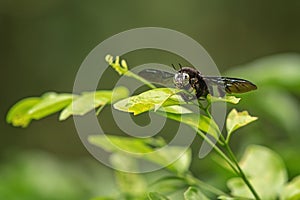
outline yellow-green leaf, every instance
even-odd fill
[[[238,98],[234,96],[230,95],[231,96],[219,97],[211,96],[209,93],[207,96],[207,100],[211,102],[225,102],[234,104],[238,104],[241,98]]]
[[[15,126],[27,127],[31,121],[33,119],[37,120],[52,114],[62,109],[68,105],[72,100],[74,96],[71,94],[59,94],[52,92],[50,92],[45,94],[40,97],[33,97],[24,99],[18,102],[12,107],[8,113],[7,118],[7,123],[11,123]]]
[[[168,198],[164,195],[157,192],[150,192],[148,195],[149,200],[169,200],[169,198]]]
[[[40,102],[32,107],[28,112],[32,119],[36,119],[37,120],[42,118],[59,111],[65,107],[70,104],[70,103],[74,97],[74,95],[70,94],[59,94],[52,92],[51,93],[47,93],[42,96]]]
[[[200,130],[211,135],[212,136],[217,140],[218,140],[220,132],[218,126],[213,119],[210,118],[204,115],[197,114],[193,113],[182,114],[170,113],[158,112],[158,114],[160,114],[174,120],[184,123],[188,125],[195,130]]]
[[[179,104],[179,100],[175,99],[175,96],[173,99],[169,99],[173,96],[180,91],[178,89],[166,88],[157,88],[155,89],[149,90],[138,95],[127,98],[120,101],[114,104],[114,108],[121,111],[133,113],[135,115],[136,115],[152,110],[156,111],[162,106],[172,105]]]
[[[228,141],[232,133],[233,132],[238,129],[258,119],[257,118],[257,117],[250,116],[248,112],[246,111],[239,112],[235,109],[231,109],[233,110],[228,114],[226,122],[226,126],[228,135]]]
[[[114,173],[115,173],[115,179],[118,186],[118,189],[121,193],[126,194],[129,196],[136,196],[141,198],[144,197],[148,188],[147,183],[145,177],[137,173],[128,173],[134,171],[138,171],[138,165],[137,160],[132,157],[126,155],[122,153],[113,153],[109,158],[110,161],[114,169],[116,169]]]
[[[147,153],[155,151],[148,144],[150,139],[134,138],[117,136],[109,135],[94,135],[87,138],[90,143],[100,147],[109,152],[116,152],[121,153],[136,154],[136,156],[138,156],[144,153]]]
[[[209,200],[209,198],[204,195],[198,188],[194,187],[189,187],[184,193],[184,199],[187,200]]]
[[[240,165],[246,175],[254,188],[262,200],[263,199],[273,200],[277,199],[279,193],[282,191],[283,187],[287,180],[287,172],[283,161],[279,155],[270,149],[262,146],[254,145],[250,145],[246,150],[240,162]],[[249,189],[240,177],[235,177],[237,178],[232,178],[226,183],[231,190],[232,195],[247,198],[253,198],[253,196]]]
[[[292,181],[285,185],[282,193],[281,194],[280,199],[283,200],[296,200],[300,199],[300,176],[296,176]]]
[[[36,97],[29,97],[31,98],[26,98],[16,103],[9,111],[6,118],[7,123],[12,123],[13,126],[16,126],[27,127],[32,119],[28,112],[34,105],[38,104],[41,100],[40,98]]]
[[[165,106],[160,108],[159,110],[164,112],[178,114],[183,114],[192,113],[192,111],[187,108],[184,107],[179,105],[174,105],[170,106]]]
[[[88,140],[90,143],[95,145],[103,149],[108,152],[121,154],[125,156],[147,160],[158,164],[178,173],[184,173],[188,171],[191,161],[191,150],[184,147],[178,146],[165,146],[162,139],[150,138],[134,138],[117,136],[109,135],[95,135],[89,137]]]
[[[69,116],[74,115],[83,115],[98,107],[104,106],[107,104],[122,98],[124,98],[128,96],[128,89],[123,87],[118,87],[112,91],[110,90],[101,90],[93,92],[84,92],[65,108],[61,113],[59,117],[59,120],[64,120],[68,118]]]

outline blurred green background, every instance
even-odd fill
[[[300,1],[227,1],[223,0],[213,1],[96,1],[45,0],[40,1],[0,0],[0,38],[1,42],[0,51],[1,74],[0,87],[2,94],[0,109],[1,116],[0,127],[1,132],[0,151],[0,198],[19,199],[18,197],[25,199],[85,199],[102,194],[106,194],[114,191],[113,178],[109,169],[96,162],[85,149],[76,133],[72,119],[59,123],[57,114],[32,124],[27,129],[15,128],[5,123],[5,116],[9,108],[17,101],[28,96],[38,96],[47,91],[71,92],[76,73],[87,54],[102,41],[115,34],[132,28],[150,26],[170,28],[186,34],[202,44],[212,57],[222,73],[233,75],[248,73],[242,76],[254,81],[258,78],[270,77],[286,64],[280,65],[281,61],[293,60],[293,75],[299,72],[300,34],[299,19],[300,21]],[[267,145],[284,157],[291,177],[299,173],[300,161],[297,156],[299,136],[299,83],[296,79],[287,90],[284,84],[275,84],[272,88],[273,94],[259,92],[260,103],[272,104],[269,109],[259,108],[256,96],[246,97],[239,109],[248,109],[251,114],[260,116],[259,122],[243,129],[241,134],[235,137],[232,146],[240,156],[246,144],[253,143]],[[198,144],[196,140],[193,145],[195,152],[192,168],[195,174],[202,179],[224,187],[223,175],[220,167],[210,168],[214,164],[209,158],[202,160],[197,159]],[[270,61],[277,69],[270,67],[251,74],[251,67],[244,64],[261,57],[279,53],[293,53],[292,57],[280,57]],[[145,52],[138,62],[160,61],[159,54],[152,53],[150,57]],[[116,80],[118,77],[112,70],[108,80]],[[128,60],[129,64],[137,62],[133,57]],[[282,81],[290,78],[283,73]],[[260,91],[270,91],[267,86]],[[244,67],[249,71],[237,71]],[[110,112],[107,108],[102,115]],[[294,113],[286,112],[292,109]],[[101,88],[110,88],[106,85]]]

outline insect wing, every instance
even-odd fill
[[[166,86],[173,86],[173,79],[175,74],[173,73],[168,72],[159,70],[157,69],[144,69],[138,73],[138,75],[149,81],[153,83],[160,84]]]
[[[258,89],[257,88],[257,86],[251,82],[246,80],[237,78],[221,77],[212,77],[206,76],[208,77],[203,77],[203,78],[207,85],[212,86],[210,85],[214,85],[218,87],[219,88],[224,88],[226,92],[227,93],[231,94],[232,93],[243,93]]]

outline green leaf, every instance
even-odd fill
[[[40,98],[35,97],[31,97],[22,100],[16,103],[9,111],[6,118],[7,123],[12,123],[13,126],[20,126],[24,128],[28,126],[32,119],[28,112],[34,105],[38,104],[41,100]]]
[[[187,200],[209,200],[209,198],[204,195],[198,188],[194,187],[189,187],[184,193],[184,199]]]
[[[133,138],[117,136],[107,135],[96,135],[88,137],[88,140],[90,143],[102,148],[109,152],[126,154],[126,156],[131,156],[131,157],[144,159],[158,164],[166,167],[170,170],[175,171],[179,173],[185,173],[189,168],[191,161],[191,151],[183,147],[177,146],[165,146],[162,148],[160,148],[162,143],[161,139],[147,138]],[[174,158],[179,158],[175,161]]]
[[[285,185],[281,194],[280,197],[281,200],[296,200],[300,199],[300,176],[296,176],[292,181]]]
[[[149,139],[147,137],[146,139],[140,138],[135,138],[116,136],[109,135],[105,134],[107,135],[95,135],[89,136],[88,140],[90,143],[100,147],[109,152],[116,152],[132,154],[139,154],[148,153],[153,151],[149,144]]]
[[[254,200],[251,198],[252,199],[249,198],[235,197],[223,196],[219,196],[218,199],[223,200]]]
[[[112,94],[110,103],[113,103],[121,99],[128,97],[129,93],[129,91],[126,87],[120,86],[121,87],[117,87],[113,89],[113,93]]]
[[[122,194],[126,194],[126,196],[129,196],[136,197],[136,199],[144,199],[147,189],[147,184],[144,178],[141,174],[135,173],[128,173],[125,171],[138,171],[137,167],[138,168],[136,160],[131,157],[125,155],[121,153],[114,153],[110,158],[110,160],[115,170],[115,174],[116,180],[118,187]]]
[[[105,105],[106,103],[110,103],[120,99],[128,96],[128,90],[123,87],[119,87],[112,91],[106,91],[86,92],[79,96],[71,94],[60,94],[52,92],[46,93],[39,97],[32,97],[24,99],[16,103],[9,111],[6,119],[8,123],[11,123],[15,126],[27,127],[32,119],[38,120],[61,110],[65,108],[60,116],[60,120],[66,119],[68,117],[72,114],[76,114],[81,115],[85,114],[92,109],[101,105]],[[75,100],[75,105],[71,104],[72,100]]]
[[[226,126],[228,135],[227,138],[228,138],[227,141],[229,141],[229,139],[232,133],[236,130],[258,119],[256,118],[258,117],[254,117],[250,116],[248,112],[246,111],[239,112],[235,109],[232,109],[230,113],[228,114],[226,122]]]
[[[282,189],[287,180],[287,173],[283,162],[280,156],[271,150],[265,147],[256,145],[250,145],[246,150],[240,162],[240,165],[243,170],[251,183],[257,192],[261,199],[266,199],[270,200],[275,199]],[[253,196],[249,190],[240,177],[235,178],[231,178],[227,183],[227,184],[230,189],[233,196],[237,196],[247,198],[253,198]]]
[[[12,107],[8,113],[7,118],[7,123],[11,123],[15,126],[19,126],[26,127],[28,126],[32,119],[38,120],[54,113],[60,110],[65,107],[72,101],[73,95],[69,94],[59,94],[52,92],[50,92],[45,94],[40,97],[33,97],[24,99],[18,102]]]
[[[191,149],[186,149],[185,147],[175,146],[165,146],[165,148],[158,151],[154,154],[153,154],[148,158],[150,161],[155,162],[161,165],[162,166],[166,166],[168,169],[182,174],[188,172],[191,163],[192,155]],[[161,157],[164,159],[159,160],[155,157]],[[175,158],[178,157],[178,159],[174,161],[174,157]]]
[[[237,97],[230,95],[232,96],[225,96],[225,98],[218,97],[212,96],[209,94],[208,93],[207,98],[208,101],[213,103],[214,102],[225,102],[234,104],[238,104],[241,98],[237,98]]]
[[[41,97],[41,101],[30,109],[28,112],[32,119],[36,119],[37,120],[52,114],[59,111],[65,107],[71,102],[74,97],[74,95],[70,94],[59,94],[51,92],[45,94]]]
[[[64,109],[60,115],[59,120],[64,120],[68,118],[69,116],[74,115],[83,115],[87,113],[93,109],[106,104],[110,101],[110,96],[108,95],[112,92],[108,91],[98,91],[94,92],[88,92],[82,93],[78,98],[77,97],[73,103],[69,104],[69,106]]]
[[[192,113],[184,114],[180,114],[168,113],[158,112],[158,114],[160,114],[176,121],[178,121],[186,124],[193,128],[195,130],[200,130],[213,136],[217,141],[220,133],[218,126],[214,121],[214,120],[210,118],[203,115]]]
[[[161,193],[165,193],[168,194],[176,192],[183,189],[187,187],[188,184],[186,179],[180,176],[176,175],[170,176],[164,176],[161,178],[160,178],[150,185],[153,190]]]
[[[144,112],[152,110],[156,111],[159,109],[157,113],[167,117],[171,119],[185,123],[189,125],[193,128],[197,130],[201,130],[212,135],[217,140],[220,132],[218,127],[214,121],[206,116],[194,114],[188,109],[176,104],[184,103],[179,97],[174,94],[180,91],[176,89],[164,88],[156,88],[158,89],[149,90],[139,95],[127,98],[120,101],[114,104],[114,108],[126,112],[132,112],[136,115]],[[160,112],[163,110],[164,112]]]
[[[155,192],[150,192],[148,195],[149,200],[169,200],[169,198],[168,198],[162,194]]]
[[[64,109],[60,115],[59,120],[64,120],[68,118],[69,116],[74,115],[83,115],[98,107],[100,107],[104,106],[109,103],[113,102],[119,99],[124,98],[128,96],[128,89],[123,87],[118,87],[112,91],[110,90],[101,90],[93,92],[86,92],[82,93],[79,97],[74,100],[73,103],[69,104],[69,106]]]
[[[127,98],[120,101],[114,104],[114,108],[121,111],[133,113],[135,115],[136,115],[152,110],[157,111],[162,105],[166,106],[179,104],[180,99],[177,97],[169,98],[179,92],[179,90],[178,89],[170,88],[157,88],[155,89],[149,90],[138,95]]]
[[[192,111],[187,108],[184,107],[179,105],[174,105],[170,106],[166,106],[159,108],[159,110],[164,112],[178,114],[182,114],[193,113]]]

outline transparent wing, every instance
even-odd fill
[[[169,72],[163,71],[156,69],[145,69],[141,71],[137,74],[152,83],[160,84],[161,85],[171,87],[169,86],[174,86],[173,80],[175,73],[171,73]]]

